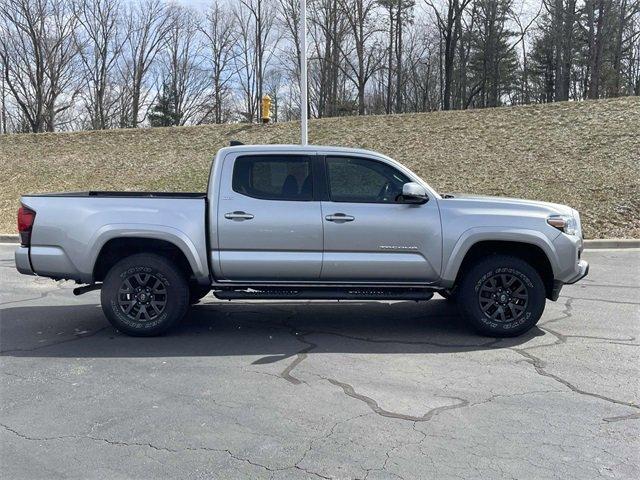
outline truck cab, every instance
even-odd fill
[[[264,147],[258,152],[245,146],[220,150],[208,190],[217,192],[216,209],[209,210],[209,224],[216,226],[216,235],[211,236],[211,261],[214,278],[220,282],[293,282],[343,284],[417,284],[421,286],[438,281],[442,257],[442,233],[437,195],[414,174],[389,158],[378,154],[347,149],[312,147]],[[404,184],[413,183],[418,193],[410,198],[402,198]]]

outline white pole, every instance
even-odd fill
[[[300,100],[301,124],[301,145],[305,147],[308,143],[307,118],[307,69],[306,46],[306,0],[300,0],[300,49],[301,55],[300,64],[300,84],[301,96]]]

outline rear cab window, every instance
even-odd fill
[[[237,158],[234,164],[232,184],[232,189],[237,193],[255,198],[269,200],[308,201],[313,200],[313,182],[311,162],[311,158],[303,155],[249,155]]]

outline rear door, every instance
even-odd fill
[[[218,204],[217,227],[221,280],[242,281],[318,281],[321,272],[323,240],[320,202],[314,199],[314,155],[302,154],[240,154],[227,156],[224,161]]]
[[[432,282],[437,280],[441,262],[441,229],[438,205],[436,199],[431,197],[427,203],[421,205],[398,203],[403,184],[414,180],[391,164],[377,159],[353,156],[327,155],[325,163],[328,200],[322,202],[324,233],[324,258],[321,279],[327,281],[390,282],[395,283]]]

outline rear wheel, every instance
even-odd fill
[[[493,255],[475,263],[463,275],[458,294],[459,304],[471,326],[481,334],[500,337],[517,336],[531,329],[539,320],[544,310],[546,294],[543,281],[537,271],[526,262],[516,257],[501,255]]]
[[[103,283],[101,294],[101,302],[104,314],[113,326],[124,333],[134,336],[152,336],[161,334],[176,324],[187,312],[189,305],[189,287],[184,275],[170,259],[154,254],[136,254],[123,259],[114,265],[109,271]]]

